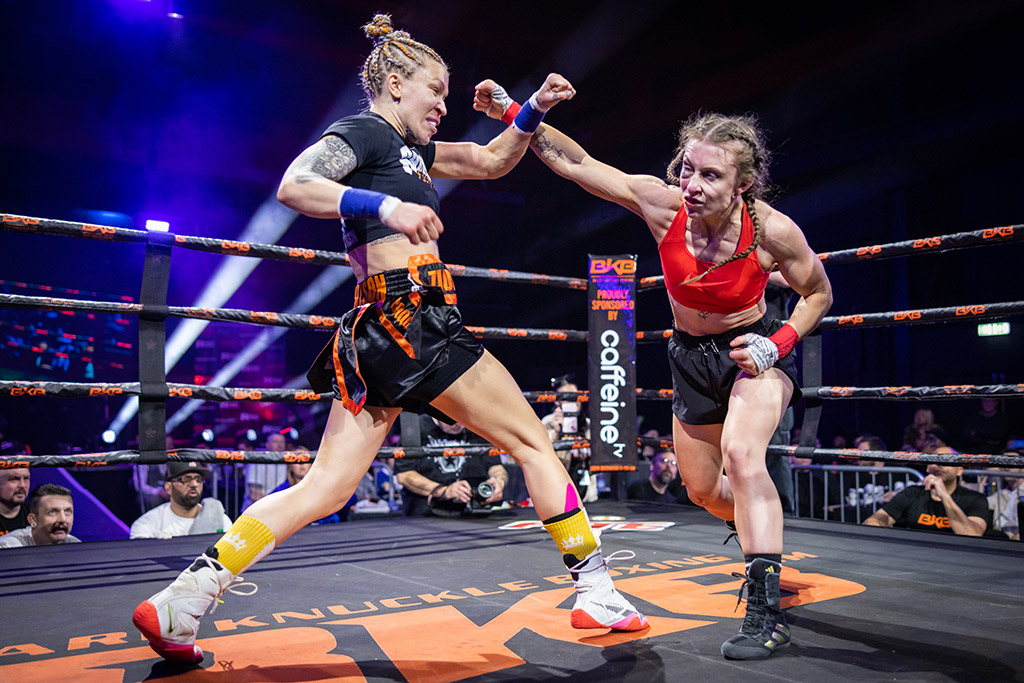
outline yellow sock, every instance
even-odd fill
[[[599,546],[590,526],[589,520],[584,510],[580,508],[572,510],[545,521],[544,526],[558,546],[563,555],[563,559],[568,567],[572,568],[580,563],[596,550]]]
[[[274,535],[265,524],[254,517],[242,515],[213,547],[217,553],[216,559],[235,576],[239,575],[257,561],[273,550],[275,543]]]

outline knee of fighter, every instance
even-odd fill
[[[715,500],[718,498],[715,492],[696,489],[688,484],[686,488],[686,491],[690,501],[697,505],[705,508]]]
[[[723,464],[727,474],[730,478],[742,476],[756,468],[753,449],[743,442],[731,442],[723,445],[722,453],[723,455]]]

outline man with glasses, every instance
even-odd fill
[[[169,538],[179,536],[221,532],[231,526],[231,521],[226,514],[220,501],[214,498],[203,498],[204,483],[210,472],[206,466],[195,461],[185,462],[168,462],[164,487],[169,496],[169,501],[146,512],[133,523],[130,530],[130,538]]]
[[[627,499],[636,500],[676,504],[689,502],[686,492],[678,477],[678,467],[676,457],[672,450],[658,452],[652,459],[650,473],[648,479],[635,482],[627,488]]]

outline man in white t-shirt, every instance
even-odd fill
[[[189,462],[172,461],[167,463],[167,473],[164,486],[171,500],[146,512],[133,523],[130,529],[130,538],[166,538],[207,533],[221,533],[233,524],[224,511],[223,505],[215,498],[202,498],[204,483],[210,472],[206,466],[195,461]]]

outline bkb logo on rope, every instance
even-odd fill
[[[637,458],[635,351],[636,332],[635,317],[635,289],[636,255],[599,256],[589,255],[589,413],[591,424],[591,471],[635,470]]]

